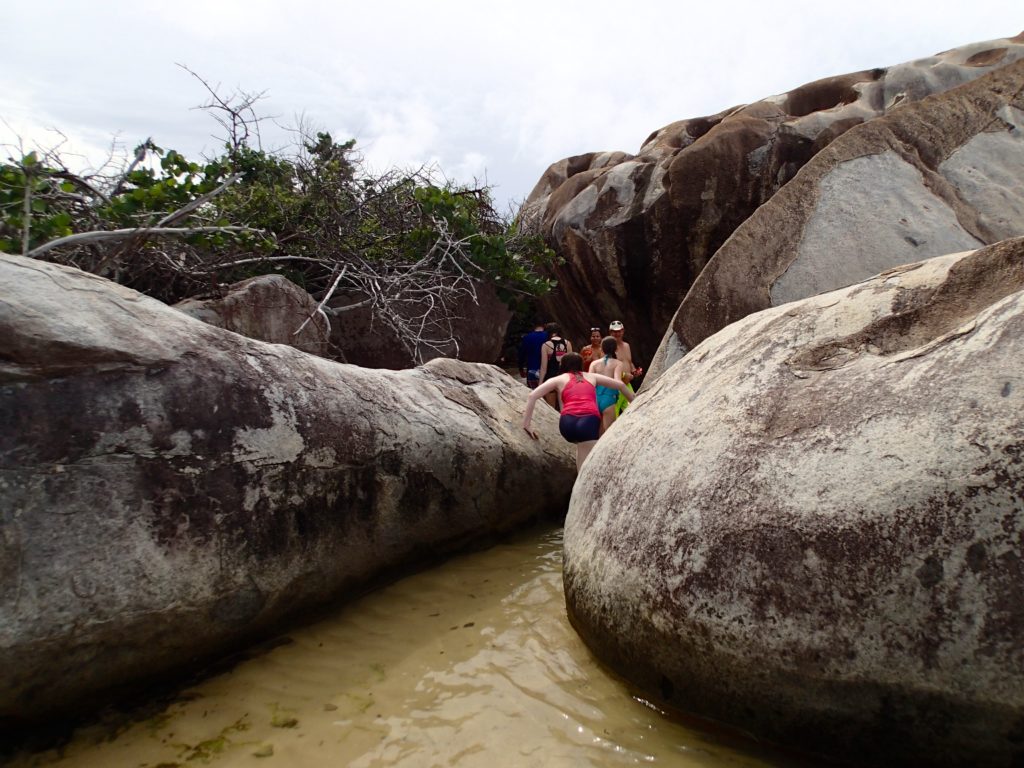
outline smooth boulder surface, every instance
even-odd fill
[[[390,372],[334,363],[285,346],[254,341],[195,320],[157,301],[88,273],[20,257],[0,255],[0,632],[0,722],[31,720],[100,703],[116,689],[139,687],[154,676],[188,669],[332,600],[354,596],[374,579],[520,527],[541,516],[561,517],[575,478],[574,454],[558,434],[556,413],[545,406],[535,412],[541,441],[532,441],[519,427],[528,390],[493,366],[440,359],[415,370]]]
[[[646,391],[598,443],[579,476],[565,524],[565,593],[571,622],[596,654],[653,699],[733,725],[755,736],[846,760],[891,765],[1020,765],[1024,749],[1024,238],[900,267],[854,286],[750,315],[703,342]]]
[[[228,286],[221,297],[206,299],[188,299],[172,306],[178,310],[212,325],[255,339],[272,343],[287,344],[303,351],[325,357],[332,357],[330,350],[330,324],[326,314],[317,310],[317,302],[310,294],[281,275],[261,275]]]
[[[611,319],[624,320],[636,360],[648,365],[671,319],[692,284],[727,238],[759,207],[787,185],[812,158],[854,126],[870,122],[932,94],[944,92],[1024,57],[1024,36],[967,45],[907,63],[826,78],[747,105],[736,106],[714,115],[681,120],[651,133],[637,153],[607,152],[583,154],[552,164],[527,198],[522,217],[535,224],[566,263],[552,271],[560,286],[543,302],[548,315],[562,323],[563,332],[574,340],[587,338],[590,325],[606,326]],[[955,122],[936,126],[936,131],[957,130]]]
[[[891,267],[1024,235],[1024,61],[1018,61],[962,86],[909,105],[850,130],[821,151],[788,184],[738,227],[695,281],[672,320],[647,373],[647,385],[703,339],[752,312],[848,285]]]

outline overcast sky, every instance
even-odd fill
[[[0,76],[0,142],[55,143],[58,128],[77,152],[96,157],[115,138],[128,149],[147,137],[192,157],[218,152],[217,125],[196,107],[208,97],[200,84],[176,64],[184,64],[227,93],[237,89],[267,92],[258,109],[284,127],[295,126],[299,117],[341,139],[354,138],[373,168],[436,163],[450,179],[487,179],[501,203],[523,200],[549,164],[567,156],[598,150],[636,151],[651,131],[676,120],[708,114],[788,90],[821,77],[912,60],[967,43],[1012,36],[1024,30],[1022,0],[980,0],[948,6],[933,1],[861,0],[855,3],[797,2],[635,2],[571,1],[472,2],[201,0],[152,2],[35,0],[5,4],[3,59]],[[294,139],[270,121],[263,128],[264,148],[284,148]]]

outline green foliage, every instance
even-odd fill
[[[542,276],[539,270],[554,263],[556,254],[544,244],[542,237],[520,235],[516,224],[502,221],[493,212],[489,190],[477,190],[451,185],[440,187],[429,184],[415,188],[413,195],[424,215],[424,223],[409,233],[409,241],[414,251],[427,248],[438,239],[437,221],[443,222],[454,237],[465,242],[472,262],[499,287],[499,293],[508,304],[515,302],[515,292],[534,296],[542,295],[553,289],[555,282]]]
[[[29,152],[17,164],[11,163],[0,165],[0,250],[10,253],[21,253],[25,228],[29,229],[28,247],[70,234],[73,230],[73,217],[64,207],[56,204],[57,200],[74,192],[74,185],[55,176],[53,171],[41,164],[36,152]]]
[[[175,150],[166,151],[150,142],[145,147],[159,159],[158,168],[148,167],[132,170],[124,176],[121,189],[96,211],[98,217],[113,228],[153,225],[168,213],[179,209],[217,188],[227,177],[230,168],[223,162],[217,161],[201,164],[191,162]]]
[[[14,254],[78,232],[148,229],[127,243],[58,247],[43,256],[98,272],[170,302],[218,281],[232,281],[269,272],[282,273],[314,294],[326,292],[343,265],[386,271],[435,259],[434,276],[448,271],[494,284],[509,306],[551,290],[553,283],[542,274],[555,258],[540,237],[523,235],[514,224],[495,214],[489,189],[436,183],[429,174],[392,171],[376,177],[363,173],[354,153],[355,140],[338,142],[327,131],[308,138],[295,156],[270,153],[240,141],[228,142],[221,157],[199,162],[148,141],[136,148],[136,162],[110,176],[79,177],[69,172],[57,158],[29,153],[0,166],[0,249]],[[151,229],[166,221],[194,230],[174,239],[152,237]]]

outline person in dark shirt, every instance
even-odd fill
[[[560,360],[566,354],[573,351],[571,343],[560,335],[560,328],[558,324],[553,322],[545,325],[544,329],[548,336],[547,340],[541,350],[540,380],[544,382],[560,374]],[[559,408],[558,391],[551,391],[544,397],[550,406],[558,410]]]
[[[533,331],[523,336],[519,351],[519,363],[520,375],[526,379],[527,386],[532,389],[537,387],[540,382],[541,350],[549,335],[545,332],[543,323],[537,323]]]

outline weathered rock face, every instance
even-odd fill
[[[596,654],[655,698],[738,726],[765,738],[871,764],[1017,765],[1024,749],[1024,359],[1024,238],[982,249],[894,269],[859,285],[751,315],[708,339],[662,376],[600,441],[580,474],[565,525],[565,591],[571,621]]]
[[[965,85],[910,105],[848,131],[815,156],[792,181],[740,225],[698,277],[673,318],[647,374],[647,386],[680,357],[710,335],[751,312],[847,285],[896,265],[995,242],[1024,234],[1024,61],[1018,61]]]
[[[230,285],[221,298],[205,300],[189,299],[176,304],[174,308],[209,324],[255,339],[272,343],[287,344],[303,351],[325,357],[332,357],[329,347],[330,325],[326,315],[316,311],[317,302],[305,291],[281,275],[262,275]]]
[[[479,283],[476,287],[476,303],[469,296],[458,301],[450,329],[454,341],[438,345],[439,349],[425,350],[425,360],[445,356],[471,362],[494,363],[499,359],[512,312],[498,297],[493,287]],[[351,310],[331,312],[331,343],[343,361],[362,366],[397,370],[414,367],[416,363],[411,352],[391,328],[375,321],[368,306]],[[362,294],[340,294],[329,303],[335,308],[357,303],[365,298]]]
[[[403,372],[369,370],[323,360],[286,346],[261,343],[204,324],[140,294],[76,270],[6,255],[0,257],[0,680],[0,719],[30,718],[82,705],[90,696],[210,657],[326,600],[347,596],[381,574],[521,526],[531,519],[564,510],[575,476],[573,453],[558,434],[554,410],[539,408],[540,442],[533,442],[519,427],[528,390],[494,367],[443,359]]]
[[[606,325],[611,319],[623,319],[637,360],[648,364],[680,301],[716,251],[743,221],[788,182],[811,158],[851,128],[934,93],[946,91],[1024,57],[1024,37],[1019,37],[970,45],[899,66],[853,73],[810,83],[791,92],[709,116],[676,122],[653,133],[636,154],[606,153],[581,155],[552,165],[529,195],[524,213],[539,220],[541,230],[567,262],[554,272],[560,286],[544,307],[571,338],[584,338],[590,324]],[[935,126],[930,133],[958,130],[953,123]]]

